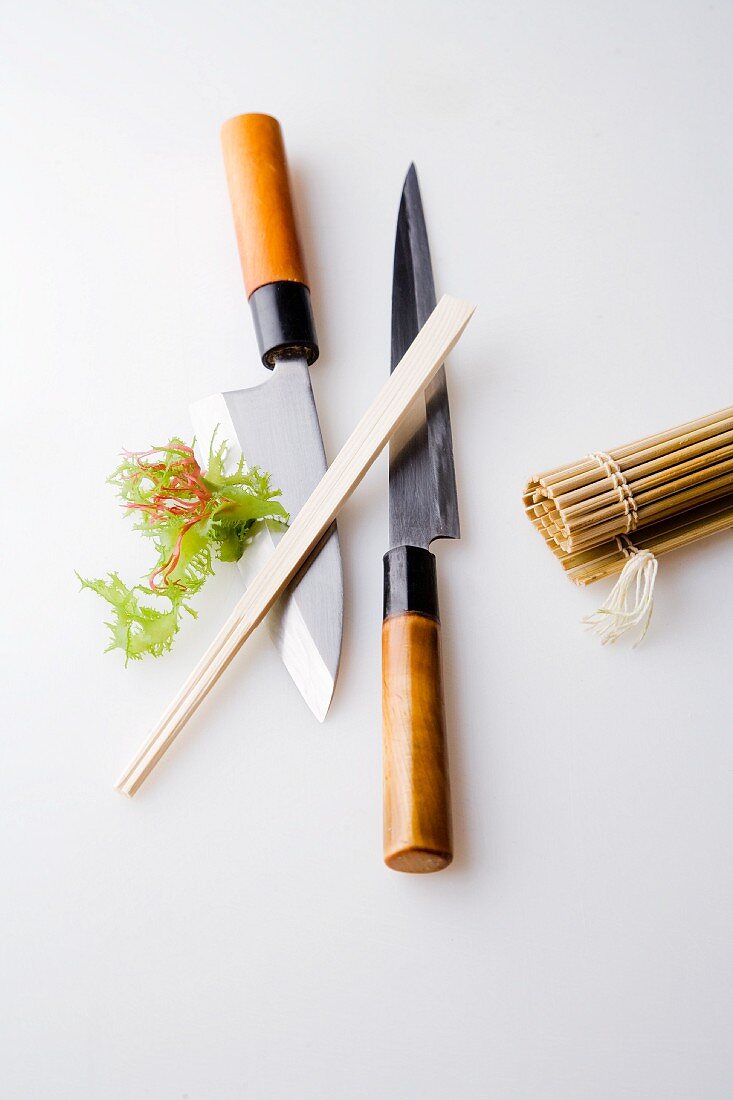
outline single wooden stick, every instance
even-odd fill
[[[260,622],[315,546],[409,410],[414,400],[426,387],[460,337],[474,311],[473,306],[449,296],[443,296],[385,385],[280,541],[274,553],[237,604],[231,616],[116,785],[118,790],[131,797],[135,793],[167,750],[251,633]]]

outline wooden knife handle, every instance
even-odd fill
[[[222,127],[221,138],[224,161],[246,291],[248,298],[263,285],[283,280],[309,285],[296,227],[281,129],[277,119],[265,114],[250,113],[232,117]]]
[[[281,129],[277,120],[265,114],[244,114],[231,119],[222,126],[222,147],[242,270],[261,357],[266,366],[272,368],[283,358],[304,358],[310,366],[317,358],[319,352],[304,261],[297,233]]]
[[[433,554],[420,548],[400,547],[385,556],[385,617],[382,630],[382,654],[384,861],[392,870],[421,873],[437,871],[449,865],[453,857],[449,781],[437,597]],[[417,561],[419,578],[416,585],[413,570],[412,583],[401,584]],[[403,602],[421,610],[398,609]],[[399,556],[411,558],[405,570]],[[432,564],[419,560],[425,554]]]

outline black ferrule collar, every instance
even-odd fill
[[[389,616],[406,612],[415,612],[439,620],[436,566],[435,556],[425,548],[404,545],[393,548],[384,555],[384,594],[383,615],[385,619]]]
[[[282,280],[263,285],[253,292],[249,299],[260,354],[264,365],[272,369],[279,358],[304,357],[310,366],[317,359],[319,352],[308,286],[298,282]]]

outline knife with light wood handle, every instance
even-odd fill
[[[390,443],[389,491],[390,549],[384,558],[384,602],[382,650],[384,860],[393,870],[422,873],[437,871],[449,865],[453,856],[449,779],[442,678],[436,560],[429,548],[434,539],[460,537],[450,418],[444,366],[440,368],[428,389],[421,395]],[[424,215],[416,171],[412,164],[404,183],[397,223],[393,277],[391,367],[392,371],[436,305],[435,291]]]

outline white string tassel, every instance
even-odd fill
[[[639,550],[629,544],[629,540],[624,541],[629,545],[621,547],[629,555],[620,575],[607,600],[597,611],[581,620],[601,639],[602,644],[613,643],[630,629],[641,628],[640,636],[634,644],[638,644],[645,636],[652,616],[654,587],[658,568],[658,560],[650,550]]]

